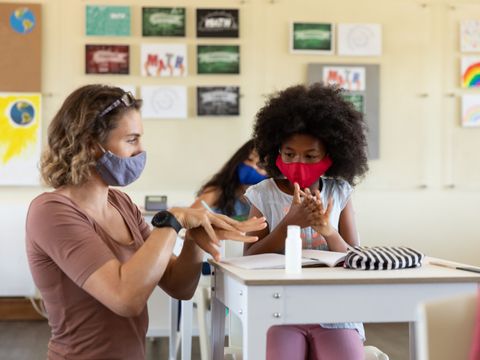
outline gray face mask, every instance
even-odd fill
[[[145,166],[146,160],[146,152],[144,151],[132,157],[123,158],[116,155],[109,151],[105,151],[102,147],[104,153],[98,160],[96,166],[97,171],[106,184],[113,186],[125,186],[135,181],[141,174]]]

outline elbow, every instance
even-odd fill
[[[132,299],[123,299],[118,301],[115,305],[110,308],[113,312],[120,316],[128,318],[140,316],[144,310],[146,306],[145,302]]]
[[[196,289],[197,288],[192,288],[194,289],[184,289],[177,291],[173,292],[175,293],[170,293],[169,295],[179,300],[187,301],[192,299],[195,293]]]

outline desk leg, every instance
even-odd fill
[[[170,323],[169,346],[169,360],[176,360],[177,346],[177,332],[178,310],[178,300],[171,297],[169,301],[170,305]]]
[[[212,351],[212,356],[213,360],[224,360],[225,330],[225,305],[216,298],[214,291],[212,291],[211,304],[212,328],[212,337],[211,339],[212,343],[211,347]]]
[[[190,300],[186,301],[182,301],[181,314],[181,360],[191,360],[192,331],[192,324],[193,302]]]
[[[416,330],[416,326],[415,322],[409,322],[409,344],[410,360],[415,360],[416,358],[416,336],[415,332]]]

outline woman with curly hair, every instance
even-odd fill
[[[266,216],[268,228],[250,233],[259,237],[259,242],[244,245],[244,255],[284,252],[287,225],[297,225],[301,227],[303,248],[346,252],[349,246],[354,246],[359,244],[351,198],[352,188],[368,169],[366,149],[365,126],[362,114],[355,110],[353,106],[342,97],[341,90],[319,84],[315,84],[308,87],[302,85],[290,87],[272,96],[264,107],[257,113],[253,136],[261,163],[271,178],[249,188],[245,194],[251,204],[250,217]],[[284,325],[270,327],[267,336],[267,359],[320,359],[355,360],[364,358],[363,349],[364,332],[362,323],[336,323],[315,325]]]
[[[48,131],[48,146],[41,161],[41,172],[45,183],[55,189],[40,195],[31,202],[26,222],[26,240],[27,256],[34,281],[42,296],[47,311],[52,333],[48,348],[48,359],[145,359],[145,337],[148,324],[147,300],[157,285],[173,297],[187,299],[193,295],[199,279],[204,249],[218,259],[219,238],[237,239],[243,241],[255,241],[256,237],[241,235],[248,228],[258,230],[264,227],[262,219],[240,223],[221,215],[209,213],[205,209],[175,208],[157,213],[152,220],[153,231],[145,222],[138,208],[125,193],[109,186],[125,186],[136,180],[142,173],[147,158],[141,140],[143,129],[139,110],[142,102],[119,88],[100,85],[87,85],[76,90],[68,96],[50,124]],[[178,257],[172,255],[178,231],[183,228],[188,230],[182,251]]]

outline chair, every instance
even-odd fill
[[[444,299],[426,302],[420,305],[418,312],[418,325],[416,331],[416,349],[418,360],[439,360],[468,359],[474,330],[476,316],[477,302],[477,296],[476,293]]]

